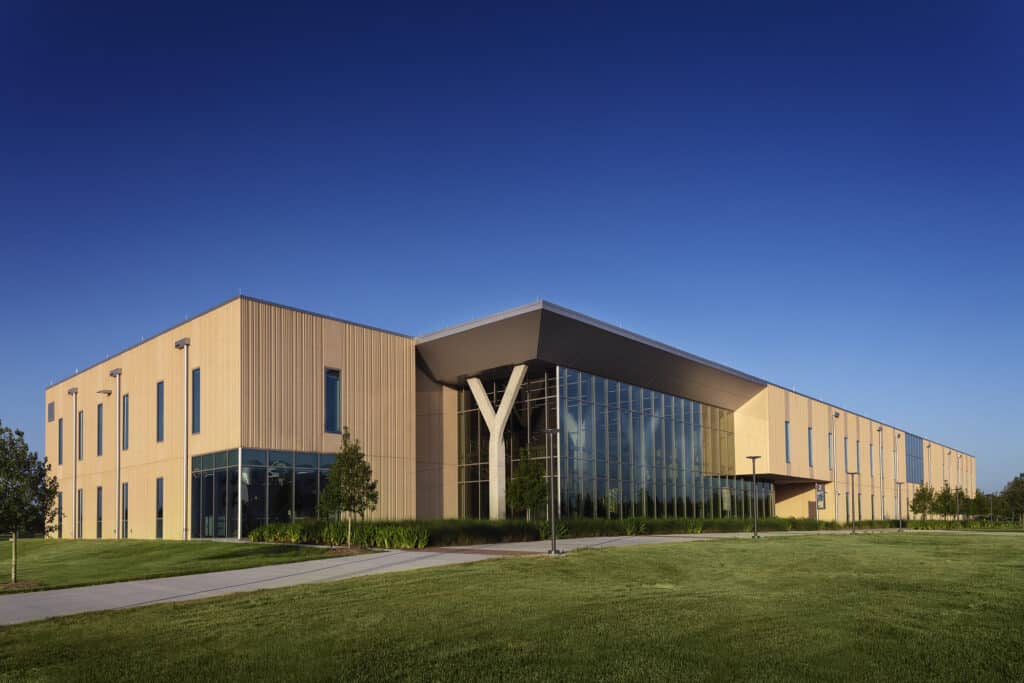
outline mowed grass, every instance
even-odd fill
[[[561,558],[496,559],[472,564],[51,620],[0,629],[0,675],[13,680],[498,680],[967,680],[1004,681],[1024,679],[1024,538],[999,535],[886,534],[717,541],[579,551]]]
[[[201,541],[89,540],[25,539],[18,542],[18,582],[28,584],[30,589],[45,589],[234,569],[319,558],[325,555],[325,549]],[[10,579],[10,543],[4,543],[0,548],[0,596],[4,593],[4,582]]]

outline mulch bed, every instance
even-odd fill
[[[20,581],[15,583],[7,582],[0,584],[0,592],[9,591],[21,591],[34,589],[40,587],[41,583],[32,581]]]

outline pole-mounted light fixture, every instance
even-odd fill
[[[758,531],[758,507],[759,503],[758,498],[758,492],[756,474],[756,461],[762,457],[760,456],[746,456],[747,459],[751,461],[752,465],[754,502],[753,511],[754,513],[753,518],[754,520],[753,539],[759,538]]]
[[[563,553],[557,547],[558,508],[557,491],[556,487],[558,476],[557,451],[555,440],[560,431],[559,427],[553,427],[544,430],[546,440],[547,458],[549,470],[549,517],[551,540],[551,548],[548,553],[554,557]]]
[[[74,438],[72,455],[73,467],[73,489],[72,493],[73,509],[73,520],[74,538],[80,538],[82,533],[78,522],[80,514],[79,506],[77,480],[78,442],[80,437],[79,430],[79,424],[77,404],[78,396],[78,387],[72,387],[67,390],[67,394],[73,398],[73,428]]]
[[[189,362],[188,358],[190,343],[190,338],[186,337],[176,341],[174,345],[176,349],[184,351],[183,393],[183,443],[182,508],[182,540],[188,540],[188,486],[189,482],[188,469],[189,450],[188,445],[188,422],[189,418],[188,411],[189,403],[188,399],[189,377]]]
[[[127,538],[127,529],[123,529],[121,525],[124,507],[122,496],[121,470],[120,465],[123,435],[122,416],[122,405],[121,378],[122,372],[121,368],[115,368],[109,371],[108,376],[116,380],[116,392],[117,396],[115,408],[116,414],[116,429],[115,433],[116,451],[116,459],[115,516],[115,538]],[[111,394],[110,390],[106,390],[107,395]]]

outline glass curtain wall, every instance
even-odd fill
[[[525,378],[517,396],[504,433],[506,460],[506,484],[513,479],[523,458],[543,459],[547,457],[544,430],[557,425],[556,374],[553,368],[531,373]],[[481,416],[471,392],[465,389],[460,391],[458,406],[459,436],[459,466],[458,471],[459,515],[465,518],[489,518],[488,463],[489,431]],[[482,382],[493,407],[501,403],[508,380],[508,374]]]
[[[755,493],[750,479],[736,477],[733,417],[732,411],[566,368],[559,368],[559,390],[561,502],[562,515],[592,517],[752,517]],[[773,485],[758,481],[759,514],[767,516],[774,514]]]
[[[192,457],[191,506],[191,533],[193,538],[224,538],[237,536],[238,472],[238,449],[234,449]]]
[[[192,457],[192,537],[212,538],[235,537],[238,532],[239,515],[238,508],[240,495],[242,534],[266,523],[283,522],[315,516],[320,492],[327,483],[327,472],[336,455],[259,449],[241,449],[241,490],[238,485],[239,469],[238,449]]]
[[[905,464],[906,480],[909,483],[923,484],[924,479],[924,455],[923,438],[906,432],[905,437],[906,460]]]
[[[647,516],[748,517],[753,515],[754,493],[751,480],[735,477],[735,452],[731,411],[565,368],[532,372],[523,383],[504,434],[506,455],[506,482],[512,481],[522,457],[545,458],[545,429],[559,423],[560,505],[562,516],[609,517]],[[488,431],[469,389],[459,393],[459,516],[482,519],[489,516],[488,475]],[[769,482],[758,482],[760,514],[767,516],[774,513],[774,490]],[[482,382],[493,405],[499,405],[507,379],[506,375]],[[522,515],[521,511],[506,510],[508,516]]]

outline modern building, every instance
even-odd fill
[[[523,458],[540,458],[555,476],[562,516],[751,516],[756,505],[762,513],[840,521],[907,518],[909,498],[922,483],[975,491],[975,461],[968,454],[546,302],[538,302],[424,336],[412,337],[239,296],[46,388],[46,455],[60,482],[60,537],[162,538],[236,537],[263,523],[312,516],[345,427],[363,444],[381,491],[375,518],[504,517],[522,513],[507,506],[504,495]],[[756,488],[750,456],[758,456]]]

